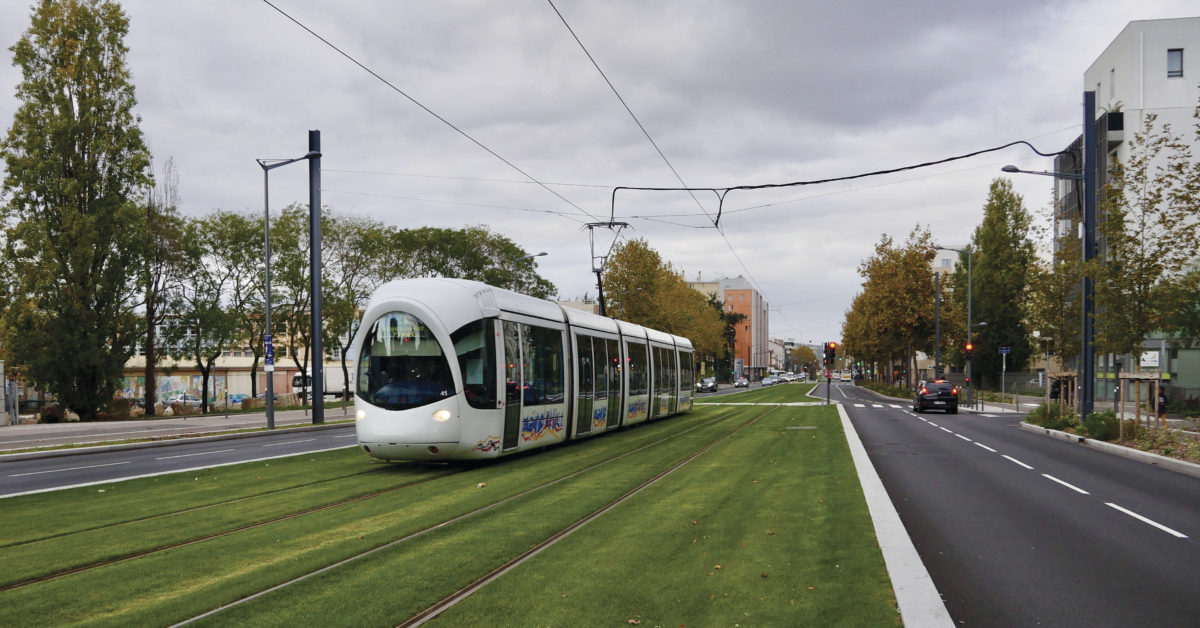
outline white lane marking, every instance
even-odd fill
[[[1032,471],[1033,467],[1032,467],[1010,456],[1006,455],[1001,455],[1010,461],[1023,467]]]
[[[858,408],[862,408],[866,406],[865,405],[864,403],[856,403],[855,402],[854,407]]]
[[[979,416],[987,418],[997,418],[998,415],[990,414],[980,414]]]
[[[941,427],[935,423],[931,421],[927,421],[927,422],[930,426],[937,427]]]
[[[886,407],[882,404],[879,404],[877,403],[872,405],[873,408],[881,408]]]
[[[997,450],[991,448],[978,442],[973,443],[983,448],[988,451],[993,453],[997,453]]]
[[[268,447],[280,445],[300,443],[307,442],[316,441],[315,437],[310,439],[303,439],[297,440],[287,441],[276,443],[271,443],[262,445],[262,447]]]
[[[1113,503],[1106,502],[1107,505],[1117,510],[1162,530],[1179,538],[1188,538],[1187,536],[1170,528],[1156,522],[1143,516],[1122,507]]]
[[[953,434],[954,432],[944,427],[938,426],[940,427],[938,428],[947,433]]]
[[[347,435],[342,435],[336,436],[333,438],[353,438],[357,436],[357,434],[349,434]]]
[[[960,434],[955,434],[955,436],[968,442],[973,442],[971,439]]]
[[[219,453],[224,453],[236,450],[232,449],[225,449],[227,450],[222,450],[202,452],[162,457],[157,457],[156,460],[162,460],[180,458],[204,455],[209,455]]]
[[[902,406],[898,404],[889,404],[891,408],[902,408]]]
[[[18,477],[69,471],[86,469],[121,465],[126,464],[130,464],[130,461],[124,461],[122,462],[118,462],[85,466],[65,468],[42,471],[12,474],[7,477]]]
[[[1077,492],[1085,495],[1089,495],[1089,492],[1064,481],[1048,474],[1041,474],[1046,478],[1062,485]]]
[[[925,418],[920,416],[917,416],[919,419],[927,423],[929,423],[928,419]]]

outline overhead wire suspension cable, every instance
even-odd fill
[[[449,127],[474,144],[519,173],[593,220],[599,219],[562,195],[550,188],[535,177],[508,160],[425,105],[340,48],[329,41],[301,22],[268,0],[261,0],[266,4],[348,60],[444,124]]]

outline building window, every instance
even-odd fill
[[[1183,77],[1183,49],[1169,49],[1167,52],[1167,74],[1168,78],[1176,78]]]

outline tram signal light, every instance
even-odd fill
[[[827,354],[829,362],[831,366],[835,364],[836,356],[837,342],[829,342]]]
[[[965,346],[965,357],[970,360],[972,357],[974,347],[972,343],[968,342]]]

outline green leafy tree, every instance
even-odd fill
[[[864,279],[863,292],[856,296],[843,324],[843,346],[840,353],[875,362],[884,362],[891,365],[899,361],[906,365],[915,365],[915,355],[918,350],[931,351],[933,347],[935,321],[934,302],[935,286],[930,264],[936,253],[930,232],[917,226],[910,234],[903,248],[894,246],[892,238],[885,234],[876,246],[875,255],[859,265],[859,273]],[[914,368],[906,368],[907,377],[910,381]]]
[[[388,245],[392,240],[392,231],[379,222],[360,217],[335,215],[329,222],[329,231],[323,231],[324,265],[322,273],[323,286],[324,346],[340,358],[344,384],[343,395],[349,397],[350,374],[347,352],[353,337],[354,325],[372,292],[391,276],[381,273],[382,266],[379,261],[389,256]]]
[[[227,301],[237,287],[238,275],[242,270],[233,266],[225,255],[228,242],[239,237],[238,231],[242,228],[238,215],[225,212],[218,212],[201,219],[189,221],[185,228],[187,262],[184,286],[181,292],[181,308],[168,326],[168,335],[175,359],[191,359],[202,374],[202,410],[207,411],[211,377],[216,360],[239,339],[241,314],[227,307]]]
[[[505,236],[493,232],[483,225],[458,229],[425,227],[394,232],[394,250],[398,256],[392,263],[395,267],[395,275],[405,277],[448,277],[476,280],[496,287],[511,288],[515,282],[517,291],[539,298],[551,298],[557,291],[552,283],[536,274],[536,259],[520,259],[530,255]],[[519,260],[514,270],[514,260]]]
[[[145,297],[140,305],[143,311],[143,351],[145,358],[144,381],[144,406],[151,413],[156,405],[158,364],[169,352],[159,333],[159,327],[167,322],[171,313],[176,309],[182,290],[183,273],[185,268],[184,245],[184,220],[179,216],[178,175],[172,160],[168,159],[153,188],[149,190],[145,204],[144,253],[142,260],[142,276],[140,280],[140,292]]]
[[[606,309],[609,316],[661,331],[689,338],[698,357],[718,354],[724,349],[726,324],[720,311],[711,306],[707,296],[691,288],[673,268],[643,239],[627,242],[614,248],[607,261],[603,279],[606,297]]]
[[[43,0],[34,6],[30,27],[12,48],[14,64],[23,72],[15,94],[19,102],[12,126],[0,146],[8,170],[3,183],[4,256],[13,275],[13,296],[3,316],[7,355],[34,385],[47,390],[84,419],[91,419],[111,399],[141,327],[132,309],[141,262],[144,215],[132,198],[149,184],[149,156],[134,112],[135,98],[123,41],[130,24],[117,4],[95,0]]]
[[[974,304],[974,320],[988,323],[977,331],[973,363],[973,371],[984,383],[996,385],[1000,384],[1002,365],[998,348],[1008,346],[1011,352],[1006,359],[1009,367],[1020,368],[1027,363],[1032,351],[1024,301],[1036,260],[1030,229],[1031,219],[1021,196],[1013,191],[1011,180],[998,178],[992,182],[984,209],[983,221],[973,234],[972,248],[976,253],[973,270],[976,288],[973,292]]]
[[[1141,129],[1130,142],[1128,163],[1118,164],[1106,189],[1097,229],[1102,248],[1088,271],[1095,277],[1097,313],[1096,324],[1097,349],[1113,353],[1137,355],[1144,339],[1153,331],[1166,328],[1176,320],[1172,315],[1191,304],[1184,280],[1190,264],[1195,258],[1200,230],[1197,198],[1187,190],[1195,188],[1197,182],[1188,179],[1196,174],[1188,146],[1166,125],[1157,125],[1154,114],[1147,114]]]

